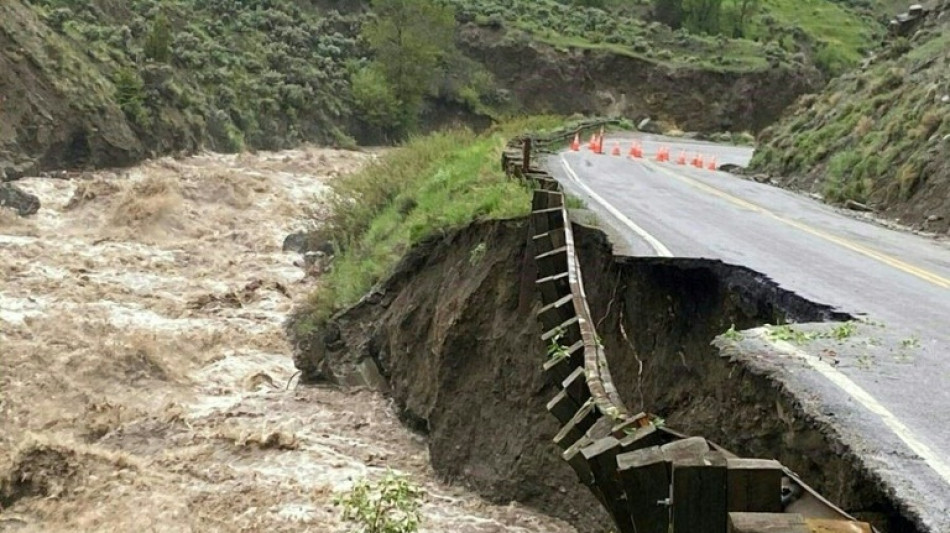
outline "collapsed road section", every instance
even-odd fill
[[[525,137],[504,154],[502,164],[509,176],[532,181],[536,188],[531,221],[542,308],[537,314],[543,330],[542,340],[552,343],[544,373],[562,387],[546,406],[562,426],[553,441],[562,449],[562,456],[603,505],[621,532],[697,532],[798,530],[804,532],[826,527],[836,530],[870,530],[869,524],[858,521],[824,498],[776,460],[745,459],[701,437],[689,438],[656,422],[656,416],[629,413],[614,384],[603,345],[595,329],[581,275],[579,258],[563,192],[557,180],[530,164],[533,139]]]
[[[833,425],[770,375],[747,363],[761,355],[720,334],[790,321],[813,322],[851,318],[785,290],[755,271],[718,262],[688,259],[615,257],[602,232],[570,222],[556,183],[534,166],[524,166],[522,145],[512,145],[504,168],[549,189],[538,194],[533,218],[480,222],[425,239],[407,253],[393,274],[352,307],[334,316],[327,326],[299,342],[296,364],[312,379],[325,372],[344,383],[369,382],[388,389],[407,424],[426,435],[434,469],[450,481],[461,482],[496,502],[519,501],[569,521],[582,533],[638,522],[642,514],[630,512],[631,505],[651,505],[651,500],[630,499],[618,459],[635,453],[664,476],[653,489],[667,493],[649,516],[675,524],[676,501],[706,502],[706,489],[697,498],[675,497],[675,461],[699,459],[698,474],[720,476],[718,517],[709,521],[727,532],[730,511],[744,494],[765,496],[741,505],[754,510],[764,500],[772,520],[800,522],[799,529],[836,520],[853,528],[870,524],[882,532],[921,531],[850,449],[841,445]],[[590,310],[576,313],[574,285]],[[732,516],[735,527],[754,528],[744,523],[759,516]],[[576,278],[567,269],[568,230]],[[532,315],[541,317],[546,343],[538,343],[538,326]],[[627,479],[640,467],[625,462]],[[729,492],[730,479],[746,486]],[[590,380],[602,402],[594,402]],[[664,415],[665,424],[649,412]]]

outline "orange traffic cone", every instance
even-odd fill
[[[571,150],[577,152],[580,148],[580,144],[579,133],[576,133],[574,139],[571,144]]]
[[[681,151],[676,162],[679,165],[685,165],[686,163],[686,153],[683,149]]]
[[[621,151],[619,143],[615,141],[614,146],[611,152],[612,157],[613,156],[619,156],[621,155]]]
[[[628,155],[632,158],[636,158],[640,157],[639,151],[638,150],[638,146],[636,142],[632,142],[631,145]]]
[[[713,170],[713,171],[717,170],[716,158],[714,156],[709,162],[707,168],[709,170]]]
[[[595,151],[596,145],[596,135],[592,133],[588,144],[588,149],[591,151]]]
[[[604,140],[602,135],[600,136],[599,136],[595,143],[595,145],[594,152],[598,154],[603,154],[603,144]]]

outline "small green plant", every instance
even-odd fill
[[[485,243],[480,243],[471,249],[469,256],[469,263],[473,266],[477,264],[481,261],[485,254],[487,247]]]
[[[650,421],[655,427],[660,428],[665,426],[665,419],[656,415],[651,415],[651,419]]]
[[[816,334],[795,329],[788,325],[782,325],[780,326],[767,326],[768,330],[768,336],[770,340],[776,340],[790,342],[797,345],[804,344],[817,338]]]
[[[547,350],[547,354],[552,360],[557,361],[568,358],[570,354],[566,346],[562,346],[559,342],[564,333],[563,329],[559,327],[554,336],[550,339],[550,343]]]
[[[723,333],[723,337],[731,341],[740,341],[743,337],[742,333],[738,332],[735,328],[735,324],[732,324],[730,328]]]
[[[915,336],[906,338],[901,341],[901,346],[905,348],[915,348],[920,346],[919,338]]]
[[[852,320],[833,327],[830,333],[831,337],[840,341],[849,338],[855,334],[857,329],[856,325]]]
[[[865,370],[870,369],[873,365],[874,360],[872,356],[866,353],[858,356],[856,359],[858,366]]]
[[[334,504],[343,507],[343,520],[357,524],[356,533],[413,533],[417,531],[421,521],[419,510],[423,491],[411,483],[406,477],[397,475],[388,469],[386,474],[378,483],[372,484],[364,479],[356,483],[350,491],[335,498]]]
[[[565,204],[568,209],[582,209],[586,208],[586,204],[581,199],[571,195],[565,195]]]

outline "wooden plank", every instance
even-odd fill
[[[708,444],[704,438],[700,437],[691,437],[671,442],[662,446],[661,449],[671,462],[681,459],[685,459],[700,458],[710,451]]]
[[[582,448],[592,443],[593,439],[583,436],[561,453],[562,457],[574,470],[577,475],[580,482],[589,487],[594,487],[594,476],[586,458],[579,452]],[[600,499],[602,504],[604,503],[602,496],[598,490],[594,494]]]
[[[672,461],[672,533],[725,533],[727,526],[726,459],[717,452],[697,453],[695,447],[677,449],[677,458]],[[687,450],[691,450],[693,455],[687,455]],[[665,455],[669,456],[669,451],[663,450]]]
[[[808,533],[873,533],[869,524],[855,521],[811,518],[805,518]]]
[[[620,454],[616,458],[622,485],[626,498],[629,513],[635,526],[637,533],[669,533],[670,516],[668,503],[670,498],[670,466],[659,446],[655,446]]]
[[[566,393],[579,405],[583,405],[591,396],[586,380],[586,375],[583,368],[577,367],[561,384]]]
[[[636,533],[626,504],[624,492],[618,474],[618,469],[616,457],[620,449],[618,440],[611,436],[606,436],[581,449],[582,454],[590,466],[597,486],[603,495],[606,503],[606,508],[611,515],[620,533]]]
[[[558,384],[562,383],[571,373],[577,366],[572,361],[570,357],[565,358],[559,357],[548,357],[542,366],[543,373],[552,382]],[[572,353],[572,349],[568,348],[569,353]],[[583,346],[581,341],[581,347]]]
[[[575,315],[575,311],[573,301],[573,295],[568,294],[552,302],[548,303],[537,312],[538,318],[545,330],[549,330],[566,321]]]
[[[632,416],[628,416],[621,422],[614,425],[611,430],[612,435],[619,440],[621,440],[625,437],[641,427],[648,425],[649,423],[646,419],[646,414],[642,412]]]
[[[532,203],[532,210],[534,211],[563,206],[563,194],[553,191],[536,190],[533,192]]]
[[[729,526],[728,533],[810,533],[802,515],[786,513],[758,513],[730,512],[729,517]]]
[[[557,248],[563,247],[566,243],[566,238],[562,227],[548,232],[538,234],[533,236],[532,239],[535,249],[536,255],[550,251]]]
[[[546,405],[547,410],[557,419],[562,426],[569,422],[580,408],[580,404],[577,404],[564,390],[560,390]]]
[[[535,282],[541,295],[542,302],[550,302],[567,295],[571,294],[569,279],[569,273],[565,271],[557,274],[539,279]]]
[[[564,332],[566,337],[567,332],[572,326],[576,326],[579,321],[578,317],[574,316],[569,320],[553,328],[547,329],[542,335],[541,339],[546,342],[555,337],[559,333]],[[564,341],[564,335],[560,340]],[[572,343],[577,341],[575,339]]]
[[[585,432],[593,426],[597,419],[596,408],[593,402],[589,402],[580,408],[574,416],[559,432],[554,438],[554,443],[558,445],[564,451],[584,436]]]
[[[658,432],[656,427],[652,425],[641,427],[632,433],[620,439],[621,452],[625,453],[641,449],[665,444],[662,433]]]
[[[781,498],[782,479],[784,472],[782,466],[777,460],[747,459],[736,458],[727,460],[728,511],[736,512],[780,513],[783,509]]]
[[[538,234],[547,233],[551,231],[557,230],[565,226],[564,212],[562,208],[557,208],[545,209],[531,212],[531,220],[533,224],[533,233]]]
[[[561,247],[548,252],[542,253],[535,257],[538,268],[539,276],[542,277],[552,276],[558,273],[568,271],[567,247]]]

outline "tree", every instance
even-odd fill
[[[149,26],[149,30],[144,45],[144,53],[147,58],[157,62],[168,63],[171,59],[171,46],[173,38],[171,31],[171,26],[167,18],[164,14],[159,14]]]
[[[683,20],[683,0],[653,0],[653,15],[654,19],[675,29],[681,27]]]
[[[720,31],[720,17],[722,10],[722,0],[684,0],[683,5],[683,9],[685,16],[684,25],[690,32],[697,33],[718,34]]]
[[[453,10],[432,0],[372,0],[375,17],[364,25],[362,34],[370,45],[375,55],[373,65],[387,80],[392,92],[407,116],[416,117],[421,109],[424,96],[430,92],[435,81],[440,78],[440,63],[445,54],[454,48],[455,19]]]
[[[395,94],[384,74],[380,72],[376,65],[371,64],[362,68],[354,73],[351,80],[353,97],[357,108],[360,112],[362,120],[368,124],[384,131],[400,130],[405,127],[406,118]]]
[[[730,11],[732,20],[732,37],[736,38],[740,38],[745,36],[749,25],[753,16],[758,12],[761,6],[761,0],[733,0]]]

